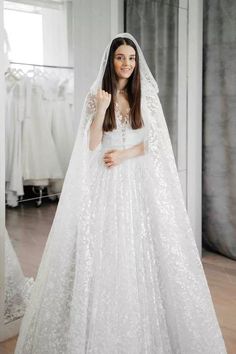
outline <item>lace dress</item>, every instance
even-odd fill
[[[185,354],[226,354],[225,349],[201,263],[192,241],[186,237],[184,242],[176,237],[182,225],[174,225],[170,216],[176,212],[170,203],[164,209],[160,201],[162,197],[157,180],[153,173],[151,157],[147,154],[131,158],[112,168],[107,168],[103,160],[104,152],[113,148],[122,149],[138,144],[144,140],[145,127],[133,131],[128,121],[123,118],[116,105],[116,115],[117,129],[104,133],[101,144],[91,154],[88,188],[82,213],[78,217],[77,223],[63,236],[63,250],[59,240],[50,256],[45,261],[44,270],[47,264],[46,282],[43,275],[35,281],[39,284],[40,293],[35,293],[23,323],[15,354]],[[160,217],[166,217],[165,225],[160,230]],[[173,225],[173,234],[169,234],[168,224]]]
[[[24,276],[19,262],[16,254],[11,243],[7,230],[5,230],[5,287],[5,306],[4,319],[5,323],[10,322],[23,316],[30,297],[31,291],[34,284],[33,278],[29,278]]]

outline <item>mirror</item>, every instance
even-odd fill
[[[5,324],[23,316],[25,309],[36,275],[55,213],[74,142],[77,123],[74,119],[74,81],[72,27],[72,1],[58,1],[18,0],[14,1],[4,1],[5,54],[5,84],[6,184],[5,194],[6,200],[5,267]]]

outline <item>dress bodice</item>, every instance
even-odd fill
[[[102,148],[111,148],[124,149],[136,145],[140,143],[144,140],[144,127],[137,129],[132,129],[128,117],[123,117],[117,105],[115,107],[115,115],[117,128],[111,131],[103,133]]]

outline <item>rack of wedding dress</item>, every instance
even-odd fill
[[[5,109],[6,127],[6,201],[7,205],[14,206],[18,206],[18,197],[24,195],[24,186],[29,185],[43,187],[47,187],[51,193],[60,193],[62,184],[68,165],[74,142],[75,134],[75,129],[73,119],[73,72],[68,67],[54,67],[39,65],[33,65],[29,68],[26,64],[15,63],[10,65],[5,74],[6,94],[6,105]]]

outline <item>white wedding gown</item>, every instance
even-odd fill
[[[5,297],[4,320],[6,324],[16,319],[23,317],[34,283],[34,279],[29,277],[25,277],[22,270],[18,259],[8,234],[7,230],[5,228],[5,235],[4,239],[5,247]]]
[[[104,151],[114,148],[127,148],[143,141],[145,128],[132,130],[130,126],[122,124],[120,111],[116,108],[117,129],[104,134],[102,142],[91,154],[89,169],[91,178],[88,182],[89,186],[89,194],[84,202],[83,213],[78,216],[77,224],[63,236],[63,249],[58,238],[52,253],[48,251],[44,266],[48,271],[36,280],[38,287],[24,317],[15,354],[218,354],[224,354],[226,351],[195,242],[190,236],[176,237],[181,230],[181,225],[173,225],[171,217],[175,211],[170,203],[164,210],[160,203],[160,187],[152,172],[152,161],[148,154],[129,159],[110,169],[105,166],[103,160]],[[166,225],[160,229],[160,218],[166,212]],[[169,224],[174,232],[169,233]]]

